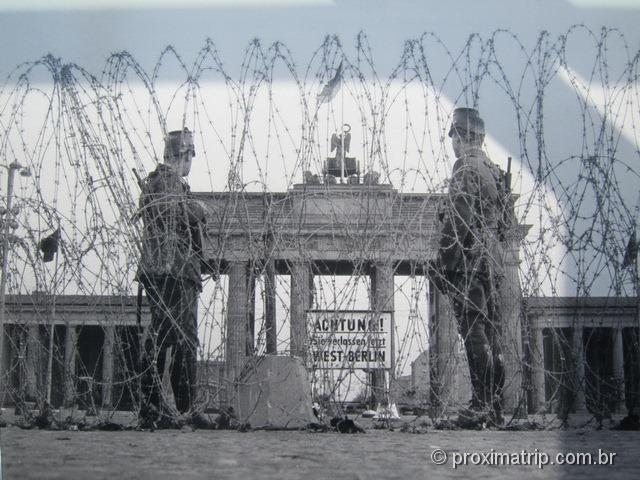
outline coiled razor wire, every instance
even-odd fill
[[[363,171],[394,187],[398,194],[446,194],[454,160],[446,134],[455,106],[477,107],[487,124],[486,149],[494,162],[505,169],[508,154],[514,156],[512,188],[517,222],[530,228],[520,245],[518,278],[524,301],[523,329],[528,339],[532,333],[528,299],[562,297],[622,299],[635,316],[636,263],[623,261],[638,218],[638,73],[640,52],[631,50],[620,31],[604,28],[597,33],[578,25],[557,38],[543,31],[533,46],[523,45],[515,33],[499,30],[487,38],[472,34],[460,51],[452,51],[432,32],[407,41],[392,72],[378,72],[366,35],[360,34],[349,54],[338,38],[329,35],[309,59],[293,59],[285,44],[264,45],[254,39],[244,51],[239,71],[229,70],[221,61],[214,43],[208,40],[191,63],[169,46],[147,72],[128,51],[112,54],[99,74],[51,56],[17,66],[0,90],[0,151],[5,166],[16,160],[33,171],[30,178],[15,177],[14,208],[2,218],[17,221],[8,231],[7,338],[3,402],[15,404],[30,400],[40,411],[46,405],[79,405],[109,417],[116,410],[138,409],[136,357],[139,353],[134,319],[135,274],[140,254],[140,224],[134,221],[140,190],[133,169],[144,178],[161,160],[164,134],[185,126],[194,132],[197,154],[189,181],[194,191],[228,193],[225,210],[215,212],[215,230],[222,243],[233,234],[232,215],[247,234],[286,243],[272,228],[287,213],[287,200],[277,196],[267,205],[262,233],[250,229],[249,196],[288,191],[308,174],[321,176],[332,134],[349,122],[353,139],[350,154],[357,158]],[[599,419],[615,408],[622,379],[613,377],[611,365],[588,360],[577,378],[570,328],[547,328],[544,337],[549,354],[561,360],[545,366],[547,397],[537,412],[567,409],[567,392],[586,391],[588,409]],[[225,374],[208,375],[224,363],[229,287],[225,274],[206,277],[199,310],[199,353],[201,374],[197,409],[224,404]],[[396,360],[392,377],[407,376],[418,353],[433,351],[428,295],[435,295],[426,275],[397,275],[394,284]],[[334,233],[353,239],[353,248],[343,255],[354,264],[354,276],[315,275],[311,307],[320,310],[371,309],[371,282],[359,262],[372,256],[376,243],[362,241],[337,206],[331,213]],[[346,368],[342,370],[311,370],[314,397],[340,411],[346,401],[367,401],[371,393],[371,376]],[[434,398],[434,390],[411,387],[398,381],[396,400],[443,416],[452,397]],[[277,352],[289,353],[289,277],[276,274]],[[623,330],[627,389],[637,389],[638,324]],[[55,262],[44,263],[37,244],[59,227],[62,236]],[[262,301],[255,304],[255,356],[264,355],[267,338]],[[81,345],[102,343],[107,337],[112,343],[116,374],[105,374],[103,354]],[[612,346],[616,336],[594,326],[585,330],[584,345]],[[332,101],[320,104],[317,96],[342,66],[340,90]],[[65,302],[86,313],[86,324],[72,324],[55,310],[67,312]],[[266,271],[258,269],[252,298],[265,298]],[[464,373],[464,351],[460,341],[451,345],[450,358]],[[464,397],[469,377],[459,373],[452,381]],[[273,245],[251,259],[261,266],[278,245]],[[540,319],[551,314],[553,302],[538,301]],[[427,202],[404,214],[423,219]],[[522,357],[522,371],[532,370],[532,351]],[[437,241],[438,231],[425,223],[422,233]],[[412,240],[399,229],[395,249]],[[70,349],[76,349],[76,367],[69,370]],[[115,320],[116,333],[105,334]]]

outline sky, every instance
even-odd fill
[[[153,65],[161,49],[172,44],[189,62],[208,37],[214,41],[225,60],[231,65],[251,39],[258,38],[266,44],[281,40],[291,48],[295,58],[304,59],[319,45],[326,34],[337,34],[347,48],[351,47],[358,32],[363,31],[369,36],[378,66],[389,67],[397,59],[405,41],[428,31],[435,32],[452,49],[463,44],[471,33],[487,34],[497,29],[508,29],[517,33],[524,42],[532,42],[544,29],[556,35],[576,24],[584,24],[596,30],[603,25],[620,28],[632,46],[638,42],[636,28],[640,7],[639,2],[630,0],[535,0],[490,0],[481,2],[462,0],[454,3],[429,0],[370,1],[360,0],[294,0],[252,1],[194,0],[183,2],[163,0],[129,1],[120,0],[80,1],[32,1],[4,0],[0,7],[0,35],[6,48],[0,67],[0,74],[22,61],[36,59],[48,52],[70,62],[76,62],[93,71],[100,69],[109,54],[127,49],[144,65]]]

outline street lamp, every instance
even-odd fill
[[[24,167],[16,161],[15,161],[4,167],[8,169],[6,205],[6,209],[0,209],[0,228],[2,228],[2,263],[0,281],[0,382],[2,382],[4,375],[4,338],[5,304],[6,282],[8,264],[9,248],[9,237],[10,229],[15,229],[19,226],[13,217],[17,213],[12,210],[13,185],[15,172],[19,170],[22,177],[31,177],[31,172],[28,167]]]

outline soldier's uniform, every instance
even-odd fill
[[[156,409],[158,414],[167,414],[166,405],[161,396],[161,381],[165,366],[167,348],[172,347],[170,376],[177,409],[180,413],[190,410],[195,396],[197,349],[198,345],[197,324],[197,305],[199,293],[202,289],[201,270],[201,250],[200,223],[204,221],[204,213],[201,207],[191,199],[189,186],[174,169],[164,164],[160,164],[143,182],[140,200],[140,214],[144,223],[141,258],[136,278],[144,286],[151,309],[151,329],[145,340],[142,370],[142,406],[144,411]],[[182,132],[171,132],[166,142],[183,143]]]
[[[500,342],[501,325],[502,321],[498,296],[499,284],[503,275],[503,251],[500,235],[504,225],[506,197],[501,172],[479,147],[467,147],[455,162],[445,208],[442,213],[442,227],[438,257],[439,268],[446,280],[446,287],[466,349],[472,385],[472,408],[481,410],[488,409],[500,414],[502,392],[504,384],[504,368]],[[484,125],[474,109],[457,109],[454,115],[454,122],[450,136],[462,123],[467,131],[475,129],[484,135]]]

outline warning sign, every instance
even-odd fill
[[[392,317],[391,312],[351,311],[321,311],[316,310],[307,312],[307,318],[310,329],[310,359],[315,369],[368,369],[377,368],[381,369],[390,368],[391,364],[391,345]]]

